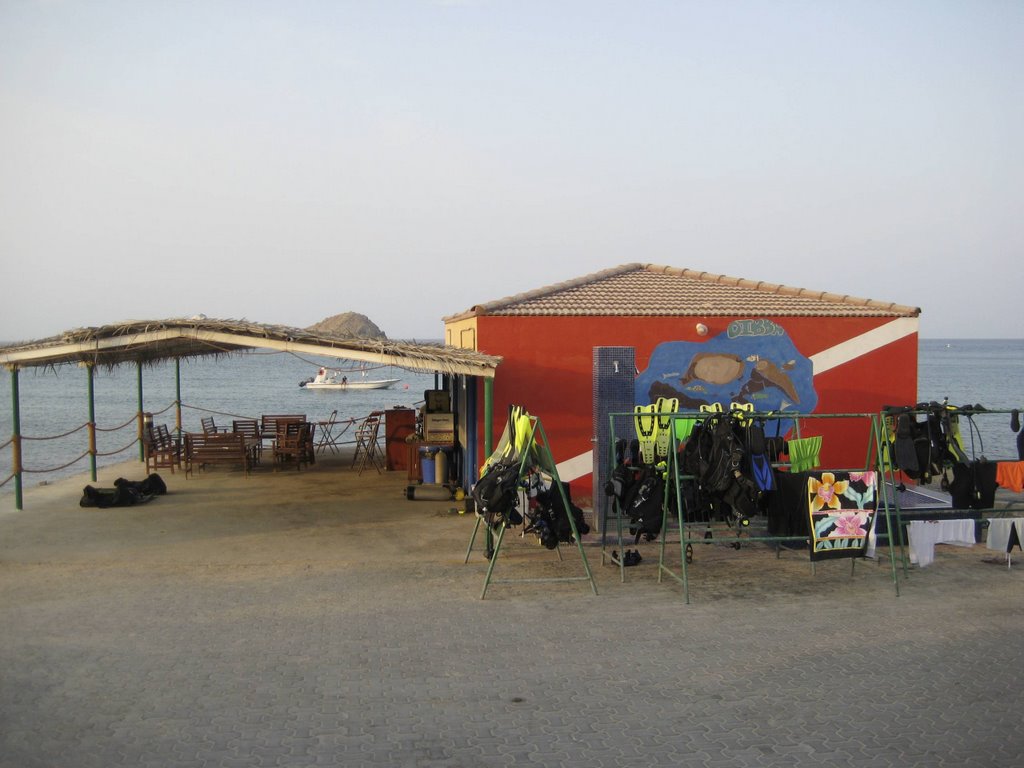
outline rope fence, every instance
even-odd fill
[[[249,416],[211,409],[204,408],[186,403],[182,403],[182,409],[186,408],[200,412],[229,417],[233,419],[244,420],[258,420],[258,417]]]
[[[69,436],[88,426],[88,422],[83,424],[64,433],[50,436],[31,436],[22,434],[20,437],[24,441],[43,441],[59,439]]]
[[[131,448],[138,443],[138,438],[135,438],[123,447],[114,451],[104,452],[97,451],[95,456],[109,457],[121,453]],[[84,454],[88,456],[88,451]]]
[[[127,452],[139,443],[139,436],[133,436],[131,440],[122,446],[112,450],[86,450],[67,462],[58,465],[40,468],[28,467],[22,462],[0,482],[0,488],[4,487],[20,473],[27,474],[44,474],[64,470],[93,455],[98,458],[106,458]],[[91,427],[95,432],[109,434],[117,432],[137,425],[139,417],[137,413],[116,426],[106,427],[85,422],[62,433],[50,435],[19,435],[20,441],[30,441],[37,443],[65,439]],[[203,413],[218,415],[234,419],[251,419],[255,417],[181,403],[181,408]],[[153,416],[157,416],[170,412],[177,404],[173,402],[159,410],[147,412]],[[12,436],[0,444],[0,452],[12,445],[16,439]]]
[[[131,440],[121,447],[105,451],[87,449],[72,459],[62,464],[40,468],[27,467],[23,461],[19,461],[19,466],[13,467],[13,471],[0,483],[0,487],[4,486],[19,474],[43,474],[61,471],[70,467],[90,456],[107,458],[126,452],[139,443],[139,436],[133,435]],[[104,427],[86,422],[59,434],[41,436],[24,434],[17,436],[20,442],[30,441],[37,443],[65,439],[85,429],[89,429],[109,434],[137,425],[139,417],[136,413],[122,423],[112,427]],[[13,435],[0,445],[0,450],[5,449],[16,441]],[[176,406],[174,402],[158,411],[152,412],[155,416],[164,413]],[[94,445],[94,438],[90,437],[90,443]]]
[[[134,433],[130,440],[121,446],[111,450],[98,450],[96,446],[96,433],[108,435],[130,428],[134,429],[139,423],[140,415],[136,412],[123,422],[114,426],[101,426],[95,423],[84,422],[58,434],[46,435],[13,435],[0,443],[0,451],[5,451],[13,446],[12,462],[17,465],[11,468],[10,473],[0,481],[0,489],[23,474],[45,474],[63,471],[87,458],[109,458],[129,451],[140,443],[140,437]],[[26,466],[22,449],[25,443],[37,444],[57,440],[67,440],[83,430],[89,430],[89,447],[71,459],[55,466],[37,467]],[[147,417],[155,417],[172,411],[176,406],[183,410],[218,416],[234,420],[257,420],[259,417],[208,408],[188,403],[173,402],[159,410],[145,412]],[[351,417],[335,421],[335,426],[341,430],[336,436],[338,445],[355,444],[356,440],[344,441],[339,439],[348,432],[352,426],[363,420],[359,418]]]
[[[71,461],[58,466],[42,469],[33,469],[22,466],[21,471],[24,473],[45,473],[57,471],[71,466],[91,454],[88,450]]]
[[[104,428],[97,426],[95,426],[96,431],[103,432],[114,432],[134,424],[137,422],[137,415],[132,417],[127,421],[120,425],[116,427],[110,428]]]

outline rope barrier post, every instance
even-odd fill
[[[175,358],[175,383],[176,387],[175,394],[175,401],[174,401],[176,417],[175,418],[175,431],[180,443],[182,434],[182,421],[181,390],[180,358]]]
[[[137,384],[138,406],[137,414],[138,424],[139,460],[145,462],[145,447],[143,438],[144,434],[144,412],[142,362],[136,362],[137,372]]]
[[[94,382],[94,366],[91,362],[85,364],[87,372],[88,416],[88,448],[90,456],[91,478],[94,483],[97,479],[97,458],[95,411]]]
[[[20,411],[19,369],[15,366],[10,368],[12,400],[12,467],[15,483],[15,507],[18,511],[23,509],[21,440]]]

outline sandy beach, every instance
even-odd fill
[[[303,471],[259,469],[250,476],[220,467],[188,478],[163,472],[170,493],[139,507],[108,509],[78,507],[84,476],[26,489],[24,511],[5,498],[0,527],[0,766],[406,765],[410,766],[601,765],[1019,766],[1024,750],[1018,715],[1024,708],[1024,567],[1009,569],[981,544],[968,548],[939,546],[932,566],[911,570],[895,596],[887,563],[820,563],[812,576],[805,553],[776,554],[764,546],[698,546],[690,572],[692,605],[684,605],[679,584],[657,581],[655,544],[639,545],[645,560],[620,582],[618,569],[603,564],[594,534],[584,543],[600,594],[583,582],[494,584],[480,601],[486,562],[479,548],[463,563],[475,520],[451,502],[405,499],[406,473],[354,472],[346,459],[328,458]],[[576,549],[562,546],[563,560],[514,531],[505,538],[495,579],[583,574]],[[139,462],[102,469],[97,487],[144,476]]]

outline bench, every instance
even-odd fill
[[[253,449],[242,433],[190,433],[185,435],[185,467],[186,477],[197,468],[202,471],[207,465],[219,464],[242,465],[247,478],[253,463]]]

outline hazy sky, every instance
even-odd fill
[[[1024,175],[1024,3],[1007,1],[587,2],[470,0],[215,2],[0,0],[0,340],[35,339],[79,326],[192,315],[304,326],[345,310],[365,313],[393,338],[438,338],[444,317],[481,303],[629,262],[649,262],[921,306],[923,337],[1021,337],[1024,318],[1022,182]]]

